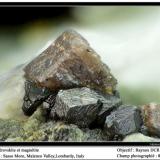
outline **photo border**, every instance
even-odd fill
[[[81,7],[88,6],[86,7],[93,6],[141,6],[156,6],[160,7],[160,2],[0,2],[0,9],[6,7],[4,8],[9,8],[10,12],[7,14],[10,14],[12,9],[26,7],[28,8],[39,7],[45,8],[52,7]],[[57,142],[0,142],[0,146],[160,146],[160,142],[119,142],[121,141],[116,142],[112,141],[104,142],[59,142],[55,141]]]

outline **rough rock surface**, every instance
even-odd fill
[[[117,81],[110,72],[110,68],[102,62],[98,54],[93,50],[85,39],[81,35],[76,32],[72,30],[68,30],[63,33],[57,38],[55,42],[50,45],[46,50],[32,61],[24,68],[26,80],[34,84],[34,86],[39,87],[43,89],[48,89],[53,92],[57,92],[61,89],[68,89],[78,87],[86,87],[98,90],[104,93],[113,94],[116,88]],[[28,96],[25,96],[24,101],[23,108],[24,112],[29,115],[32,113],[27,111],[32,107],[34,108],[43,102],[37,98],[37,99],[33,101],[28,103]],[[27,88],[24,89],[27,90]]]
[[[160,137],[160,105],[158,104],[151,103],[151,104],[146,105],[142,106],[141,111],[142,109],[142,114],[144,125],[146,128],[146,130],[149,135],[156,136]]]
[[[133,134],[126,136],[123,140],[123,142],[160,142],[160,139],[152,137],[146,136],[140,133],[133,133]]]
[[[57,95],[55,104],[51,111],[51,115],[54,119],[54,115],[57,119],[58,116],[61,120],[65,120],[69,123],[75,124],[82,128],[86,127],[97,126],[95,127],[100,126],[104,124],[106,115],[108,114],[115,108],[121,104],[121,99],[117,97],[110,95],[105,96],[91,89],[84,87],[80,88],[77,88],[65,90],[60,90]]]
[[[32,83],[28,81],[26,81],[25,84],[25,91],[24,102],[22,107],[23,113],[27,115],[31,115],[37,108],[37,106],[41,105],[42,102],[48,98],[51,93],[48,89],[44,88],[41,88]]]
[[[94,121],[95,125],[96,126],[103,127],[103,126],[105,122],[106,116],[110,114],[111,112],[112,111],[119,107],[121,104],[122,106],[122,101],[120,97],[119,96],[111,95],[107,95],[106,94],[105,99],[100,99],[103,104],[102,107],[101,111],[98,113],[98,116],[95,122]]]
[[[100,58],[94,50],[90,47],[88,43],[81,35],[76,32],[72,30],[68,30],[63,33],[57,38],[55,42],[50,45],[45,51],[28,64],[25,68],[25,77],[32,82],[34,82],[40,86],[48,88],[54,91],[56,90],[76,87],[83,86],[89,86],[98,90],[104,91],[106,93],[112,93],[115,89],[117,82],[110,72],[109,68],[102,62]]]
[[[23,130],[21,126],[21,123],[15,120],[4,120],[0,119],[0,141],[4,141],[5,139],[9,137],[11,138],[17,136],[17,137],[22,136],[23,132]]]
[[[54,107],[52,109],[51,114],[52,116],[56,115],[62,120],[64,120],[68,122],[69,123],[75,124],[83,128],[84,127],[89,127],[92,122],[96,119],[102,107],[102,101],[101,103],[100,99],[104,98],[95,92],[95,91],[85,87],[81,88],[77,88],[65,90],[60,90],[58,93]]]
[[[42,107],[43,107],[44,115],[49,116],[50,112],[53,107],[55,103],[57,93],[49,95],[47,99],[43,102]]]
[[[83,130],[79,129],[78,126],[72,124],[68,125],[63,122],[59,121],[59,122],[52,121],[48,121],[46,122],[44,117],[43,114],[43,110],[42,108],[38,108],[31,117],[23,122],[18,120],[0,120],[0,141],[13,142],[24,142],[45,141],[51,142],[58,141],[64,141],[77,142],[98,141],[106,141],[106,137],[103,136],[102,130],[98,129],[90,130],[89,129]]]
[[[117,110],[113,112],[108,116],[106,117],[105,126],[104,124],[104,129],[107,135],[112,139],[117,135],[121,137],[123,137],[127,135],[132,133],[137,132],[139,131],[142,124],[142,120],[140,115],[140,111],[136,106],[122,105]]]

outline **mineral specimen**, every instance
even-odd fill
[[[82,130],[75,125],[71,124],[64,124],[64,122],[60,121],[56,122],[50,120],[46,122],[44,117],[43,114],[43,110],[40,106],[34,113],[33,115],[28,118],[29,119],[23,122],[19,120],[4,120],[0,119],[0,141],[11,142],[32,142],[39,141],[37,142],[44,141],[50,142],[61,141],[74,142],[101,141],[105,141],[105,137],[103,137],[103,135],[102,130],[97,129],[91,130],[87,128],[86,130]]]
[[[81,87],[83,88],[77,88],[65,90],[60,90],[58,93],[54,107],[52,108],[51,115],[55,116],[56,115],[62,120],[64,120],[68,122],[69,123],[75,124],[83,128],[84,127],[89,127],[92,122],[96,119],[102,107],[102,101],[101,103],[100,99],[104,98],[95,92],[95,91],[85,87]]]
[[[9,120],[4,120],[0,119],[0,141],[3,141],[9,137],[11,138],[16,136],[18,137],[23,135],[23,130],[21,126],[21,122],[20,124],[19,122],[15,120],[11,120],[7,119]]]
[[[51,93],[47,88],[40,88],[36,86],[32,83],[28,81],[26,81],[25,84],[25,90],[24,103],[22,107],[22,109],[26,115],[30,115],[37,109],[37,105],[38,106],[47,98],[48,98]]]
[[[108,139],[108,137],[104,135],[103,131],[100,129],[91,129],[85,128],[86,129],[83,129],[84,134],[85,132],[85,139],[86,141],[95,142],[101,142],[109,140]]]
[[[146,136],[140,133],[133,133],[133,134],[126,136],[123,140],[123,142],[160,142],[160,139],[152,137]]]
[[[43,106],[43,111],[44,115],[49,116],[50,112],[53,107],[55,103],[57,93],[53,94],[49,95],[49,96],[43,103],[42,108]]]
[[[117,107],[122,103],[120,98],[116,97],[112,95],[105,95],[101,94],[98,92],[88,88],[84,87],[80,88],[77,88],[65,90],[60,90],[57,95],[55,105],[52,109],[51,114],[52,117],[57,116],[61,119],[65,120],[69,123],[77,124],[78,126],[83,127],[96,127],[94,128],[100,127],[104,125],[106,115],[108,115],[111,111]]]
[[[98,113],[98,116],[95,122],[94,122],[95,124],[93,125],[97,127],[98,126],[102,128],[103,127],[105,122],[106,116],[110,114],[111,112],[112,111],[119,107],[122,103],[122,100],[120,99],[121,98],[113,95],[105,95],[105,99],[100,98],[102,99],[100,99],[103,104],[101,111]]]
[[[142,106],[142,114],[144,125],[145,126],[147,131],[149,135],[156,136],[160,137],[160,105],[152,103],[147,105]]]
[[[70,124],[72,125],[66,125],[62,123],[58,123],[54,128],[50,139],[53,141],[81,141],[85,138],[84,135],[83,131],[79,129],[76,125]]]
[[[142,120],[141,118],[140,111],[136,106],[122,105],[117,110],[113,112],[108,116],[106,117],[105,126],[104,124],[104,129],[108,136],[112,139],[113,139],[115,135],[117,135],[121,137],[123,137],[127,135],[132,133],[137,132],[139,131],[142,124]]]
[[[68,30],[63,33],[58,37],[56,41],[49,46],[45,51],[33,60],[24,68],[26,80],[32,83],[36,86],[42,89],[46,88],[54,93],[59,91],[61,89],[68,89],[78,87],[87,87],[98,90],[106,94],[113,94],[115,90],[117,82],[116,80],[110,72],[110,70],[107,65],[105,65],[97,54],[90,46],[86,40],[78,33],[72,30]],[[28,103],[28,96],[25,96],[24,100],[23,109],[25,113],[29,115],[33,113],[35,109],[30,109],[31,107],[35,108],[42,103],[43,99],[37,99],[33,101]],[[27,90],[27,88],[24,89]],[[39,95],[39,93],[36,94]]]
[[[32,60],[29,64],[20,66],[14,69],[13,73],[0,77],[1,83],[0,88],[3,93],[1,94],[4,98],[2,105],[5,101],[5,107],[1,107],[1,115],[8,113],[2,118],[11,118],[10,114],[12,111],[12,119],[0,119],[0,141],[12,142],[45,141],[71,141],[69,142],[106,141],[110,140],[115,141],[140,141],[159,142],[160,139],[151,137],[148,136],[156,136],[160,137],[160,105],[154,104],[145,105],[140,108],[130,105],[123,105],[118,91],[116,89],[117,81],[110,72],[108,66],[103,63],[97,54],[83,37],[73,30],[68,30],[63,33],[44,51],[39,56]],[[8,93],[13,96],[9,103],[7,99]],[[23,98],[23,104],[22,110],[13,106],[22,106],[22,96]],[[23,109],[24,113],[21,120],[18,118]],[[13,90],[17,91],[15,95],[13,94]],[[14,112],[17,108],[18,112]],[[31,117],[24,116],[24,114],[29,116]],[[24,93],[24,87],[25,89],[25,96]]]

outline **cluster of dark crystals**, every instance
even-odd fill
[[[56,99],[55,104],[51,111],[51,115],[54,119],[54,116],[58,117],[63,120],[66,120],[66,122],[75,124],[79,126],[81,128],[92,128],[94,124],[101,126],[104,124],[106,114],[110,112],[114,109],[121,104],[121,99],[117,97],[109,95],[108,99],[103,95],[95,91],[85,87],[81,87],[83,88],[77,88],[65,90],[60,90],[57,95]]]
[[[24,114],[29,116],[41,105],[46,113],[47,117],[57,121],[60,120],[70,124],[74,124],[81,128],[87,128],[91,129],[96,128],[101,128],[111,140],[118,140],[129,134],[140,131],[142,125],[142,121],[140,109],[138,107],[126,105],[122,105],[122,101],[117,90],[116,89],[117,81],[111,73],[109,67],[101,61],[99,55],[93,50],[85,39],[78,33],[72,30],[67,30],[61,35],[41,54],[29,63],[24,69],[26,82],[25,89],[24,103],[22,107]]]

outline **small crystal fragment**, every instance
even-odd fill
[[[111,139],[116,135],[123,137],[127,135],[132,133],[137,132],[139,131],[142,124],[142,118],[141,120],[140,110],[135,106],[125,105],[121,105],[117,110],[113,112],[108,116],[107,115],[104,127],[104,131],[111,137]]]

